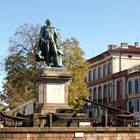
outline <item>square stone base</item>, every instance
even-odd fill
[[[67,69],[61,68],[43,68],[39,70],[38,83],[39,88],[38,95],[38,113],[45,114],[50,112],[51,113],[56,113],[58,110],[63,109],[70,109],[70,107],[68,104],[68,83],[71,78],[71,75],[65,70]]]

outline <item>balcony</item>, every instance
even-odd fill
[[[131,94],[128,95],[128,101],[129,99],[140,98],[140,91],[139,93]]]

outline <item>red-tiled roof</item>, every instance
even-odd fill
[[[113,52],[118,52],[132,54],[140,54],[140,46],[127,45],[129,46],[125,48],[124,47],[120,47],[110,50],[108,50],[94,57],[87,60],[90,64],[91,63],[101,60],[106,57],[110,55],[112,51]]]

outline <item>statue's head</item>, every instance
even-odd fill
[[[45,23],[49,26],[50,25],[52,24],[52,20],[51,19],[47,19]]]

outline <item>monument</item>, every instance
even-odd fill
[[[58,35],[58,33],[56,29],[52,26],[52,22],[51,19],[47,19],[45,23],[47,24],[43,26],[42,25],[40,32],[39,39],[39,43],[38,50],[36,55],[36,59],[38,62],[42,60],[44,60],[46,63],[47,67],[62,67],[62,57],[63,53],[58,42],[59,42]]]
[[[38,63],[39,62],[43,60],[45,64],[38,69],[38,81],[37,79],[38,85],[38,97],[37,101],[38,101],[37,113],[46,114],[50,112],[56,113],[60,111],[59,110],[63,109],[70,108],[68,104],[68,83],[71,78],[71,76],[63,66],[62,63],[62,57],[63,53],[61,49],[60,50],[60,46],[58,43],[58,34],[56,29],[52,25],[52,21],[49,19],[47,19],[45,23],[47,24],[43,26],[42,25],[40,32],[39,39],[38,54],[36,54]]]

